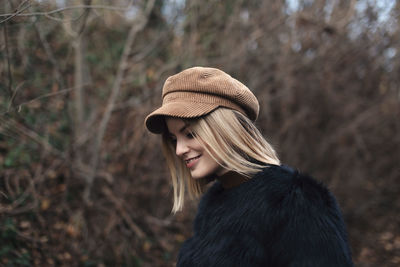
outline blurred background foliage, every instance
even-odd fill
[[[196,207],[196,202],[189,202],[184,211],[174,216],[170,214],[172,196],[168,173],[161,154],[159,137],[147,133],[143,126],[144,117],[161,103],[161,87],[167,77],[185,68],[198,65],[218,67],[245,83],[261,101],[261,112],[257,125],[277,149],[283,162],[311,174],[328,185],[341,205],[348,228],[354,260],[357,266],[400,266],[400,166],[400,20],[400,3],[394,0],[288,0],[284,1],[262,0],[137,0],[133,1],[79,0],[64,1],[26,0],[4,0],[0,7],[0,245],[0,266],[174,266],[180,244],[191,234],[191,224]]]

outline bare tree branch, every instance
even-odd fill
[[[125,7],[119,7],[103,5],[79,5],[64,7],[49,11],[41,12],[22,13],[23,11],[27,9],[30,5],[18,10],[14,13],[0,14],[0,17],[8,17],[0,22],[0,24],[5,22],[13,18],[13,17],[32,16],[45,16],[69,10],[78,9],[102,9],[116,11],[125,11],[131,6],[129,5]]]
[[[49,43],[47,42],[46,37],[41,28],[34,21],[33,25],[35,29],[41,43],[42,44],[46,54],[48,58],[52,64],[54,68],[55,77],[61,88],[65,88],[65,84],[62,78],[61,69],[55,58],[54,54],[51,48]]]
[[[50,151],[53,155],[57,155],[63,157],[61,158],[65,158],[65,153],[59,150],[54,147],[48,142],[45,140],[38,134],[34,131],[26,127],[22,124],[12,119],[6,119],[1,116],[0,117],[0,123],[6,128],[11,128],[21,135],[26,136],[35,142],[41,145],[44,149]]]
[[[137,23],[133,24],[128,35],[121,58],[118,70],[113,86],[111,90],[111,94],[102,119],[99,127],[98,134],[96,137],[93,149],[92,159],[90,165],[92,169],[91,175],[86,178],[87,185],[85,189],[84,196],[84,200],[89,204],[91,188],[93,183],[95,174],[98,166],[99,155],[100,149],[107,126],[110,119],[111,113],[114,108],[115,103],[121,87],[123,76],[128,64],[128,58],[131,52],[132,47],[136,37],[137,33],[143,29],[147,23],[149,15],[154,6],[155,0],[148,1],[142,17],[138,19]]]
[[[5,43],[5,51],[6,55],[5,59],[7,64],[8,84],[8,92],[10,96],[10,103],[11,107],[13,104],[13,100],[12,77],[11,68],[9,51],[8,46],[8,37],[7,24],[6,22],[3,26],[3,32]]]
[[[78,32],[78,35],[81,35],[85,29],[89,15],[91,9],[90,8],[86,8],[83,15],[83,21],[80,28]],[[85,4],[89,6],[90,6],[92,1],[90,0],[85,0]]]
[[[19,110],[24,106],[28,105],[32,103],[42,99],[59,95],[65,94],[73,90],[75,90],[77,89],[77,85],[73,87],[67,88],[60,90],[56,92],[49,93],[41,95],[32,99],[19,104],[13,109],[15,110]],[[4,116],[6,114],[11,112],[12,107],[9,108],[11,109],[5,112],[1,113],[0,112],[0,116]],[[21,84],[19,85],[18,85],[15,91],[16,91],[23,85]],[[84,84],[80,85],[82,87],[89,85],[89,83]]]
[[[125,209],[122,201],[116,197],[112,191],[107,187],[103,185],[102,190],[103,194],[112,202],[122,217],[128,225],[133,232],[135,233],[138,238],[142,239],[146,236],[144,231],[134,222]]]
[[[8,130],[9,130],[13,137],[18,136],[18,135],[27,137],[33,141],[41,146],[44,150],[48,151],[52,155],[57,157],[63,161],[69,162],[70,160],[65,152],[59,150],[53,146],[39,134],[33,130],[30,129],[21,123],[9,118],[5,118],[2,116],[0,116],[0,131],[2,134]],[[73,170],[83,175],[87,176],[91,174],[91,168],[88,166],[81,163],[81,165],[71,163]],[[108,183],[112,183],[113,179],[112,175],[105,171],[99,171],[96,175],[105,179]]]
[[[9,112],[14,105],[14,100],[17,94],[17,93],[22,86],[23,86],[24,82],[20,82],[22,83],[19,83],[13,91],[12,94],[11,98],[9,102],[8,109],[7,107],[7,112]]]
[[[8,14],[0,14],[0,17],[6,16],[10,16],[9,17],[1,21],[0,20],[0,24],[6,22],[11,19],[15,17],[20,15],[20,13],[21,13],[32,5],[29,4],[20,9],[19,8],[27,2],[29,1],[27,0],[25,0],[25,1],[21,3],[17,9],[18,10],[14,13]]]
[[[91,9],[86,8],[83,14],[83,21],[79,28],[79,30],[75,31],[72,30],[72,25],[70,25],[72,34],[75,38],[73,42],[74,52],[75,50],[74,63],[74,81],[76,86],[77,84],[77,89],[73,95],[74,111],[73,117],[75,118],[74,123],[74,148],[76,156],[75,157],[75,163],[82,166],[82,150],[79,146],[77,140],[81,139],[81,137],[85,131],[84,130],[84,101],[83,87],[81,86],[84,82],[86,76],[84,72],[85,72],[86,63],[84,53],[86,41],[86,36],[82,34],[85,28],[90,10]],[[85,4],[90,5],[91,0],[84,0]]]

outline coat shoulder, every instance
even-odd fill
[[[273,204],[267,209],[262,209],[267,215],[271,215],[271,210],[275,211],[274,223],[276,231],[273,232],[280,233],[270,245],[275,248],[270,250],[279,253],[287,252],[287,259],[291,262],[299,263],[299,266],[352,266],[350,249],[348,245],[347,233],[340,209],[334,196],[323,183],[316,180],[310,176],[285,166],[277,166],[273,171],[274,175],[269,177],[269,183],[263,179],[261,180],[262,186],[265,191],[263,195],[266,199],[266,203]],[[264,175],[269,171],[262,171],[266,173]]]
[[[333,195],[323,183],[306,174],[287,166],[272,166],[265,169],[254,177],[254,178],[259,180],[259,188],[264,196],[270,201],[272,200],[281,206],[289,205],[293,205],[293,208],[298,208],[303,206],[311,208],[311,207],[320,208],[332,207],[336,209],[337,205],[336,201]]]

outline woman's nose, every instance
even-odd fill
[[[182,157],[183,155],[189,151],[189,149],[186,143],[187,142],[185,142],[181,140],[177,140],[176,145],[176,154],[178,157]]]

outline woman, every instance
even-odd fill
[[[194,224],[194,235],[183,244],[179,254],[177,266],[274,266],[353,266],[344,223],[339,208],[332,194],[322,185],[311,178],[288,167],[282,166],[274,150],[262,136],[253,123],[258,116],[259,106],[257,99],[247,87],[221,70],[211,68],[195,67],[183,71],[167,79],[164,85],[162,94],[163,100],[162,106],[147,116],[145,123],[149,131],[162,135],[164,153],[171,173],[174,190],[174,200],[173,213],[182,209],[186,190],[191,197],[198,197],[206,190],[200,201]],[[216,180],[208,190],[204,189],[212,180]]]

